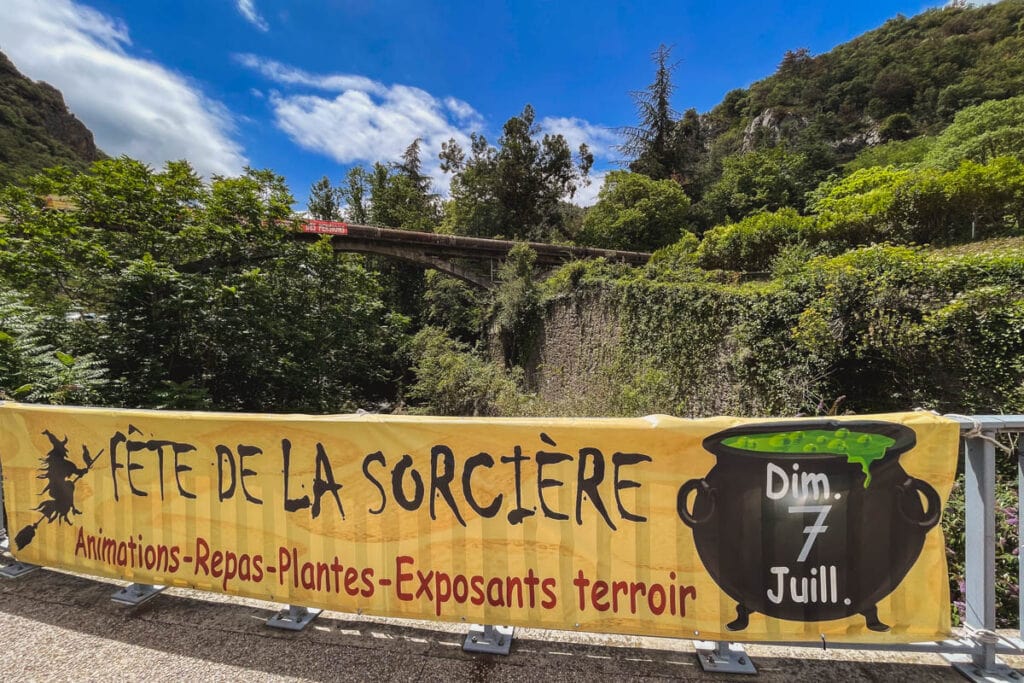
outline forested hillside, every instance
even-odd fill
[[[788,204],[802,211],[806,202],[804,195],[832,173],[841,173],[864,152],[874,164],[921,162],[936,137],[962,109],[989,101],[1007,99],[1024,93],[1024,2],[1009,0],[981,7],[951,7],[929,10],[913,18],[895,17],[877,29],[819,56],[797,48],[786,53],[773,76],[728,93],[720,104],[704,115],[691,110],[674,122],[668,111],[656,111],[640,128],[653,144],[642,146],[631,168],[656,178],[675,177],[695,202],[694,223],[699,231],[725,220],[737,220],[756,209],[774,210]],[[650,101],[658,101],[665,81],[654,81]],[[658,67],[671,72],[671,56],[662,55]],[[677,86],[685,99],[686,83]]]

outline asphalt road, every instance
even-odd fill
[[[518,629],[509,656],[473,655],[461,651],[466,625],[379,619],[326,611],[303,632],[286,632],[268,628],[263,623],[281,607],[271,603],[172,588],[142,607],[125,608],[108,599],[123,584],[43,568],[20,579],[0,581],[0,681],[244,680],[249,681],[559,681],[629,680],[860,681],[964,681],[940,656],[930,655],[750,646],[746,649],[760,672],[758,677],[705,674],[698,664],[691,641]]]

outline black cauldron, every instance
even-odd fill
[[[704,448],[717,456],[717,463],[704,478],[687,481],[678,491],[677,507],[680,518],[693,532],[696,548],[706,569],[723,591],[737,602],[737,619],[725,626],[731,631],[746,629],[749,614],[758,612],[781,619],[808,622],[864,615],[869,629],[885,632],[889,627],[878,620],[876,604],[898,586],[921,553],[926,533],[940,521],[941,499],[929,483],[909,476],[899,463],[900,455],[916,445],[915,432],[902,425],[880,421],[809,420],[800,422],[743,425],[717,433],[702,441]],[[738,436],[795,440],[811,430],[834,432],[842,429],[854,434],[880,435],[892,440],[883,456],[871,462],[869,483],[861,464],[823,445],[818,452],[769,452],[737,449]]]

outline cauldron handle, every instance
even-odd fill
[[[901,515],[910,523],[925,529],[930,529],[938,523],[941,512],[941,501],[938,494],[932,486],[923,480],[911,477],[898,487],[901,494],[899,508]],[[903,502],[906,495],[918,492],[924,494],[927,506],[922,519],[914,519],[908,514]]]
[[[677,512],[684,523],[693,528],[708,521],[714,512],[715,504],[714,490],[710,487],[704,479],[692,479],[683,484],[679,490],[677,498]],[[710,506],[706,514],[699,518],[694,517],[687,509],[687,499],[692,491],[697,491],[697,499],[703,493],[709,497]],[[696,497],[693,505],[696,510]]]

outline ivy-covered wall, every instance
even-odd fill
[[[684,416],[724,414],[781,416],[825,411],[843,396],[842,408],[861,413],[920,408],[963,413],[1024,412],[1024,250],[1018,246],[995,253],[974,254],[927,251],[907,247],[871,246],[831,258],[820,257],[769,281],[738,284],[718,281],[710,274],[671,278],[653,269],[629,273],[595,272],[563,280],[549,293],[536,347],[525,370],[531,386],[550,413],[637,414],[660,412]]]

